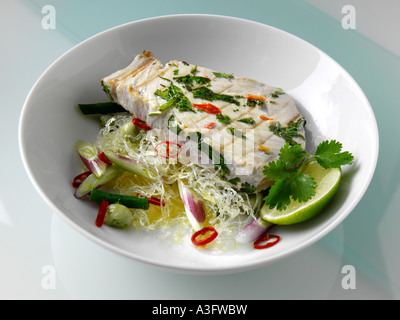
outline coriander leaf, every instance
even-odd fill
[[[286,164],[289,169],[293,169],[297,167],[309,154],[309,153],[303,150],[302,151],[302,146],[299,144],[292,146],[290,146],[288,142],[280,149],[280,153],[279,155],[281,160],[286,163]]]
[[[341,152],[342,148],[342,144],[334,140],[329,141],[324,141],[319,144],[314,155],[314,159],[323,167],[326,169],[329,168],[338,168],[342,165],[350,164],[353,162],[354,158],[352,154],[348,152]]]
[[[285,170],[285,178],[276,181],[270,189],[269,193],[264,199],[265,203],[271,208],[277,207],[278,210],[283,210],[287,208],[291,201],[291,199],[296,200],[300,202],[305,202],[312,198],[311,197],[315,195],[315,191],[316,185],[314,178],[308,174],[304,174],[298,170]]]
[[[287,165],[281,160],[276,160],[278,161],[273,161],[269,162],[267,166],[264,166],[264,170],[263,171],[264,175],[268,177],[270,180],[277,181],[285,178],[290,177],[291,172],[287,169]]]
[[[275,182],[270,189],[268,194],[264,199],[265,202],[271,209],[275,207],[279,210],[283,210],[287,208],[292,199],[301,202],[305,202],[309,200],[314,196],[317,185],[314,179],[311,175],[302,173],[302,169],[309,163],[315,159],[323,168],[338,168],[342,165],[353,163],[354,158],[352,154],[348,152],[341,152],[342,148],[342,144],[334,140],[330,141],[325,141],[319,144],[314,155],[302,150],[300,143],[291,147],[288,142],[281,148],[278,160],[270,162],[264,168],[263,172],[266,177]]]
[[[266,203],[271,209],[275,207],[280,211],[286,209],[290,203],[291,202],[290,195],[290,183],[288,179],[283,179],[278,181],[270,188],[268,195],[264,198],[265,203]]]
[[[305,202],[311,199],[315,195],[315,191],[316,185],[314,178],[308,174],[304,174],[298,170],[297,173],[292,176],[290,183],[290,190],[292,198],[300,202]]]

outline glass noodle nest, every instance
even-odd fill
[[[159,156],[156,146],[162,141],[167,140],[166,133],[161,130],[140,131],[135,135],[124,134],[123,126],[132,122],[132,115],[125,113],[117,113],[112,115],[105,121],[104,126],[100,131],[95,144],[99,150],[113,152],[128,157],[153,169],[157,174],[157,178],[153,180],[140,177],[126,172],[114,181],[111,186],[115,192],[127,195],[140,195],[148,197],[155,196],[165,202],[165,206],[158,207],[151,205],[148,210],[135,209],[133,226],[138,229],[150,231],[161,228],[165,231],[177,230],[183,235],[182,230],[190,230],[190,225],[186,216],[184,207],[180,197],[177,182],[179,178],[203,199],[206,213],[206,224],[213,226],[219,233],[217,240],[220,244],[234,243],[234,238],[243,227],[255,218],[254,209],[263,201],[260,197],[252,196],[239,192],[233,188],[231,183],[222,179],[217,173],[192,163],[183,151],[178,156],[167,158]]]

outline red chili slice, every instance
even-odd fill
[[[251,100],[257,100],[264,101],[267,99],[263,96],[259,95],[247,94],[246,97],[246,99]]]
[[[204,128],[210,129],[214,129],[216,126],[216,122],[211,122],[206,124],[205,123]]]
[[[178,156],[181,150],[181,145],[175,142],[169,141],[162,141],[158,143],[155,148],[155,151],[157,151],[159,156],[166,158],[173,158]],[[166,155],[160,154],[158,151],[159,146],[165,144],[166,144]],[[177,148],[178,149],[176,153],[171,155],[170,152],[170,145],[175,145]]]
[[[107,200],[102,200],[95,222],[95,225],[100,228],[103,224],[106,214],[109,203]]]
[[[76,176],[73,180],[72,185],[74,188],[78,188],[83,181],[91,174],[91,171],[86,171]]]
[[[149,203],[159,206],[165,206],[165,201],[153,196],[149,198],[148,197]]]
[[[220,108],[210,103],[202,103],[200,104],[193,104],[193,106],[206,112],[212,114],[220,114],[221,112]]]
[[[192,243],[196,246],[203,246],[211,242],[218,236],[218,232],[212,227],[205,227],[200,230],[194,233],[191,238]],[[209,235],[205,238],[201,237],[204,236],[209,233]]]
[[[280,237],[276,235],[273,235],[267,234],[257,239],[254,243],[254,248],[257,249],[263,249],[271,247],[278,243],[280,241]],[[272,239],[276,239],[272,241],[268,241]]]
[[[138,118],[133,118],[132,121],[133,124],[138,127],[145,130],[151,130],[151,127],[147,125],[144,121]]]
[[[104,152],[101,152],[98,157],[99,157],[99,159],[105,163],[110,166],[111,164],[112,166],[112,163],[107,157]]]
[[[264,115],[260,115],[259,118],[263,120],[274,120],[274,118],[267,117]]]

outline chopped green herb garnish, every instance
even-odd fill
[[[170,82],[172,83],[172,80],[169,79],[161,76],[159,76],[159,78]]]
[[[179,71],[179,69],[175,69],[174,71],[174,75],[178,75]]]
[[[179,95],[178,93],[179,100],[176,104],[176,108],[180,111],[183,112],[185,111],[196,112],[193,107],[192,104],[188,98],[182,93],[180,93]]]
[[[224,175],[228,175],[230,172],[229,168],[226,166],[224,158],[222,154],[221,154],[211,146],[204,142],[200,142],[200,150],[206,153],[211,160],[214,165],[214,167],[216,171],[220,170],[221,174]]]
[[[233,178],[227,181],[234,185],[236,185],[240,182],[240,178],[237,177]]]
[[[262,105],[266,102],[262,100],[258,100],[248,99],[247,98],[246,105],[250,107],[254,107],[258,105]]]
[[[241,191],[246,193],[251,194],[255,193],[257,190],[256,188],[251,185],[247,182],[246,182],[242,185],[241,190]]]
[[[113,101],[112,94],[111,96],[111,91],[109,86],[105,84],[103,80],[101,80],[101,85],[103,89],[103,90],[107,95],[111,101]]]
[[[218,121],[224,124],[230,124],[231,122],[231,120],[229,116],[225,116],[221,114],[217,114],[216,117]]]
[[[223,94],[219,94],[214,92],[210,89],[206,87],[202,86],[193,90],[193,97],[195,98],[199,98],[211,101],[218,100],[236,104],[236,105],[240,105],[239,101],[237,101],[234,97],[234,96]]]
[[[182,61],[183,64],[187,66],[191,65],[185,61]]]
[[[214,165],[215,170],[220,172],[223,175],[228,175],[230,172],[229,168],[225,165],[225,160],[222,154],[221,154],[211,146],[203,141],[202,140],[202,136],[200,132],[191,132],[188,136],[189,139],[197,143],[198,145],[198,149],[203,152],[207,155]]]
[[[295,122],[291,121],[286,127],[282,127],[280,123],[278,122],[269,126],[269,129],[276,135],[284,139],[289,145],[293,146],[297,144],[297,142],[293,140],[295,139],[293,138],[298,138],[304,140],[305,140],[304,136],[298,133],[299,128],[301,124],[305,125],[305,120],[302,116]]]
[[[271,96],[275,98],[280,97],[278,96],[284,94],[283,90],[281,89],[276,90],[273,94],[272,92]]]
[[[187,85],[193,85],[193,83],[200,84],[206,84],[210,82],[211,80],[208,78],[200,76],[186,75],[185,76],[175,77],[173,78],[176,82],[181,83]]]
[[[232,127],[229,127],[225,129],[230,133],[230,134],[234,136],[242,139],[246,139],[246,137],[243,133],[242,131]]]
[[[175,116],[173,115],[171,115],[168,120],[167,127],[169,130],[177,135],[179,135],[179,134],[182,130],[178,124],[176,123]]]
[[[155,112],[150,112],[146,115],[151,116],[157,116],[162,115],[162,112],[160,111],[153,111]]]
[[[178,98],[179,97],[175,96],[169,100],[165,103],[160,106],[159,105],[159,110],[161,111],[165,111],[172,107],[177,103],[178,99]]]
[[[154,94],[161,97],[162,99],[167,100],[171,99],[173,97],[171,92],[170,88],[166,88],[168,89],[162,90],[159,89],[154,92]]]
[[[232,79],[234,78],[233,74],[229,74],[217,72],[213,72],[214,75],[219,78],[223,78]]]
[[[159,111],[164,111],[172,107],[176,107],[180,111],[184,111],[197,112],[193,108],[191,103],[187,97],[185,96],[180,88],[172,84],[166,89],[162,90],[157,90],[153,93],[163,99],[168,101],[159,107]]]
[[[246,118],[243,118],[236,121],[241,122],[248,124],[254,125],[256,123],[254,119],[250,117]]]
[[[197,67],[198,67],[196,64],[195,68],[194,66],[190,72],[191,74],[195,75],[197,72]]]

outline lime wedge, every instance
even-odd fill
[[[271,209],[265,203],[262,208],[260,214],[263,219],[271,223],[279,225],[288,225],[302,222],[312,218],[322,211],[337,191],[341,177],[341,168],[335,168],[325,169],[319,165],[315,160],[305,167],[303,173],[309,174],[314,178],[317,185],[316,190],[315,188],[316,193],[308,202],[300,202],[292,200],[288,207],[284,210],[280,211],[275,208]]]

